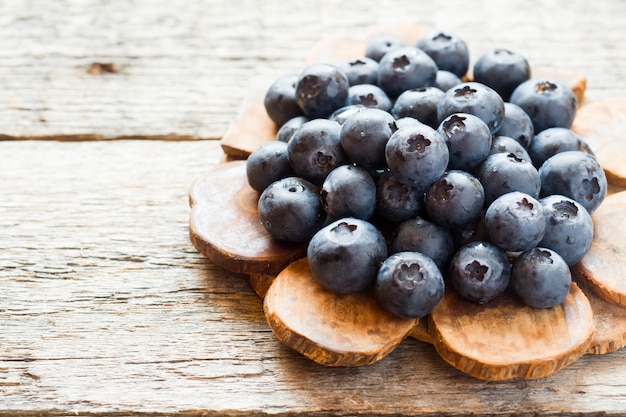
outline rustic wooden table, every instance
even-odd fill
[[[445,364],[430,345],[408,338],[391,355],[373,365],[359,368],[323,368],[278,343],[267,326],[260,301],[245,276],[226,272],[198,254],[188,239],[188,192],[192,181],[222,157],[218,140],[237,113],[250,77],[261,74],[272,76],[298,72],[309,49],[322,36],[347,33],[357,36],[378,25],[409,24],[452,30],[470,41],[473,51],[504,45],[524,53],[533,66],[551,69],[564,68],[587,76],[587,100],[603,100],[626,92],[626,2],[615,0],[580,2],[477,1],[411,2],[373,0],[307,2],[190,0],[181,4],[166,1],[112,2],[101,0],[57,0],[45,2],[10,1],[0,3],[0,134],[5,141],[0,142],[0,415],[350,415],[572,415],[621,414],[626,412],[626,349],[602,356],[588,356],[545,379],[492,383],[476,380]]]

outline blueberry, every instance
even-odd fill
[[[378,79],[378,63],[377,61],[367,57],[362,57],[341,63],[338,67],[347,75],[349,83],[352,86],[359,84],[376,84]]]
[[[441,90],[435,87],[422,87],[420,88],[407,90],[401,93],[397,98],[391,109],[391,112],[395,118],[412,117],[431,127],[436,128],[438,125],[437,106],[444,94]]]
[[[430,186],[426,192],[425,205],[426,210],[431,220],[441,226],[454,229],[462,227],[476,221],[480,217],[484,201],[484,191],[480,182],[473,176],[465,171],[455,170],[450,170]]]
[[[469,67],[469,51],[466,43],[458,36],[452,33],[443,31],[431,31],[424,35],[416,42],[416,46],[428,54],[433,59],[440,70],[450,71],[458,77],[462,77],[466,74]]]
[[[332,170],[326,178],[322,186],[321,193],[322,203],[325,211],[331,219],[336,219],[346,217],[352,217],[367,220],[373,215],[376,207],[376,185],[371,175],[363,168],[351,165],[343,165]]]
[[[395,253],[408,251],[423,253],[433,260],[438,267],[443,270],[454,253],[454,243],[452,234],[449,229],[440,226],[421,217],[417,217],[401,222],[395,229],[391,237],[390,252]]]
[[[558,127],[554,127],[543,130],[536,135],[528,149],[530,155],[535,166],[538,168],[550,157],[558,153],[566,151],[579,151],[588,153],[593,155],[593,152],[585,140],[568,128]]]
[[[446,91],[438,106],[438,117],[441,122],[447,117],[455,113],[467,113],[475,115],[484,121],[487,125],[491,133],[495,134],[500,128],[504,119],[504,101],[496,91],[483,84],[475,82],[466,82],[458,85]]]
[[[458,249],[450,262],[449,275],[453,287],[460,296],[468,300],[481,304],[489,302],[502,293],[508,286],[511,274],[509,261],[504,251],[492,243],[483,241],[476,241],[467,244]]]
[[[301,125],[310,120],[310,119],[305,116],[297,116],[290,119],[283,124],[278,130],[276,136],[276,141],[288,142],[291,138],[295,132]]]
[[[385,148],[390,137],[397,129],[393,116],[387,112],[377,109],[364,109],[349,117],[341,127],[340,136],[341,145],[345,152],[352,162],[367,169],[380,169],[386,167],[385,153]]]
[[[480,217],[472,223],[456,229],[451,229],[451,231],[454,243],[455,249],[458,249],[466,244],[478,241],[490,241],[485,227],[484,214],[484,209]]]
[[[539,200],[543,206],[546,224],[546,229],[544,237],[537,245],[553,250],[559,254],[569,266],[573,265],[579,261],[586,254],[590,247],[593,239],[594,227],[591,217],[585,208],[573,199],[559,195],[550,195]]]
[[[507,154],[511,153],[519,159],[522,159],[532,163],[532,160],[527,150],[522,145],[519,141],[507,136],[498,135],[492,138],[492,143],[490,151],[490,155],[497,153],[503,153]]]
[[[455,87],[457,85],[462,83],[462,80],[455,74],[449,71],[442,70],[438,70],[437,73],[435,82],[434,86],[440,89],[445,92],[451,88]]]
[[[278,180],[295,175],[289,161],[286,142],[278,141],[270,141],[261,145],[251,153],[246,162],[246,174],[249,185],[255,190],[260,193],[272,183]]]
[[[539,196],[543,197],[554,194],[565,195],[580,203],[591,215],[604,199],[607,192],[607,179],[601,166],[594,156],[580,151],[564,151],[556,154],[545,161],[539,169],[541,184],[541,192]]]
[[[307,248],[307,257],[312,274],[318,283],[327,290],[343,294],[364,291],[374,284],[380,266],[387,256],[387,249],[386,242],[381,232],[369,222],[363,220],[351,218],[345,218],[334,221],[321,229],[311,238]]]
[[[321,228],[326,218],[319,195],[319,189],[311,183],[299,177],[288,177],[270,184],[262,193],[258,201],[258,210],[260,221],[271,236],[278,240],[292,242],[306,242]]]
[[[294,117],[302,115],[303,113],[296,100],[296,85],[298,77],[294,75],[278,77],[271,85],[266,93],[264,100],[264,105],[267,113],[270,118],[277,126],[282,126],[288,120]]]
[[[541,203],[529,195],[521,192],[510,192],[499,197],[490,204],[485,213],[485,226],[491,241],[505,251],[516,252],[524,251],[536,246],[544,236],[545,230],[545,219]]]
[[[353,86],[349,87],[348,94],[346,101],[346,105],[361,105],[368,108],[375,108],[387,111],[390,111],[392,107],[392,102],[385,92],[379,87],[373,84],[358,84]]]
[[[401,317],[410,318],[420,318],[430,313],[437,305],[443,296],[445,286],[442,274],[434,262],[427,256],[418,252],[401,252],[392,255],[383,262],[376,279],[375,292],[378,302],[389,311]]]
[[[524,148],[528,148],[534,136],[534,128],[533,123],[528,114],[520,107],[515,104],[505,101],[504,106],[505,111],[504,115],[504,119],[498,134],[501,135],[511,137],[520,143]]]
[[[379,71],[378,84],[387,94],[390,98],[394,99],[406,90],[423,87],[433,86],[436,79],[437,67],[434,61],[424,52],[416,47],[406,46],[391,50],[379,61]]]
[[[412,117],[408,116],[405,117],[397,118],[395,122],[398,129],[409,127],[422,125],[423,123],[416,119]]]
[[[485,193],[485,203],[488,205],[501,195],[511,192],[516,191],[522,192],[529,195],[534,198],[538,198],[541,187],[541,182],[539,173],[528,159],[520,158],[514,153],[496,153],[491,155],[476,169],[475,174],[478,179],[483,185]]]
[[[474,115],[466,113],[454,113],[443,120],[437,128],[438,132],[445,138],[449,151],[449,169],[471,170],[477,166],[486,159],[490,152],[492,141],[492,136],[488,126],[483,120]]]
[[[519,106],[527,113],[532,120],[535,134],[540,132],[545,129],[553,127],[560,127],[571,128],[577,107],[577,101],[575,96],[571,89],[565,85],[556,81],[537,78],[531,78],[518,86],[511,95],[510,102]]]
[[[413,218],[417,216],[423,211],[424,205],[424,191],[418,188],[414,188],[400,181],[390,171],[386,171],[376,180],[377,200],[376,213],[382,218],[392,222],[399,222]]]
[[[493,48],[481,55],[474,65],[473,70],[474,81],[482,83],[489,86],[501,95],[505,101],[509,100],[511,94],[518,85],[530,78],[530,65],[524,56],[517,52],[506,48]]]
[[[424,124],[419,124],[395,131],[387,143],[385,150],[385,155],[388,166],[396,178],[415,188],[423,188],[428,186],[438,179],[445,171],[449,160],[449,152],[444,138],[434,129]]]
[[[406,46],[406,43],[402,40],[396,37],[386,35],[373,38],[367,43],[365,52],[365,56],[372,59],[378,63],[386,53],[396,48]]]
[[[528,250],[518,256],[513,262],[511,270],[511,285],[515,292],[525,304],[535,308],[550,308],[561,304],[569,293],[572,281],[570,269],[564,260],[555,252],[546,248],[536,247]]]
[[[288,144],[288,156],[291,164],[296,174],[317,185],[321,185],[326,176],[336,167],[349,162],[340,142],[340,135],[341,127],[338,123],[325,119],[314,119],[303,124],[294,134]]]
[[[356,113],[362,110],[368,108],[358,104],[352,105],[347,105],[340,108],[334,111],[328,118],[329,120],[334,121],[341,125],[351,116]]]
[[[326,117],[336,110],[345,105],[348,94],[349,84],[347,76],[335,66],[329,64],[317,63],[306,67],[301,73],[298,78],[295,90],[295,98],[298,105],[306,116],[313,118]]]

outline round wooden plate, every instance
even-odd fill
[[[626,256],[626,192],[622,191],[608,196],[597,210],[593,213],[592,218],[594,222],[594,236],[590,250],[575,267],[576,275],[581,282],[593,290],[602,299],[622,307],[626,307],[626,264],[624,260]]]
[[[325,290],[316,282],[310,271],[307,259],[305,258],[291,264],[277,276],[267,292],[264,301],[264,312],[269,325],[278,340],[318,363],[329,366],[361,366],[376,362],[391,352],[409,333],[415,326],[419,319],[403,319],[385,310],[369,292],[358,293],[343,295]]]
[[[191,212],[189,229],[191,241],[197,250],[220,266],[233,272],[249,274],[257,273],[266,274],[276,274],[292,261],[300,258],[306,254],[306,244],[287,244],[272,239],[259,221],[257,208],[258,194],[248,185],[245,170],[245,161],[233,161],[214,166],[192,184],[190,195]]]
[[[576,284],[572,284],[570,292],[561,305],[547,309],[538,309],[526,306],[512,296],[504,294],[488,303],[480,305],[463,299],[454,290],[446,291],[442,300],[430,316],[435,348],[443,359],[454,367],[479,379],[499,381],[520,378],[528,379],[545,377],[572,363],[585,353],[590,345],[593,333],[593,314],[589,301]]]
[[[626,186],[626,132],[623,128],[626,124],[626,97],[622,96],[603,101],[583,105],[578,111],[572,129],[587,141],[605,171],[608,182],[620,186]]]

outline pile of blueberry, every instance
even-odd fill
[[[371,40],[363,57],[338,65],[320,63],[307,66],[301,74],[277,78],[265,95],[265,107],[270,118],[279,126],[276,140],[264,144],[252,153],[246,163],[248,183],[259,193],[258,210],[261,223],[274,238],[290,242],[308,242],[307,255],[312,274],[324,288],[340,293],[373,290],[382,306],[402,317],[423,317],[439,303],[446,285],[451,285],[463,298],[483,304],[509,289],[523,302],[535,308],[548,308],[560,304],[569,292],[571,281],[570,267],[579,261],[590,247],[594,229],[590,215],[604,199],[608,187],[604,171],[583,139],[570,130],[578,104],[571,88],[553,79],[532,78],[529,64],[521,54],[504,48],[491,49],[474,61],[472,81],[468,81],[469,55],[466,43],[454,34],[435,30],[410,45],[389,36]]]

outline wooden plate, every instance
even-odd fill
[[[318,363],[330,366],[361,366],[376,362],[391,352],[408,334],[415,326],[418,320],[400,318],[385,310],[369,292],[342,295],[325,290],[316,282],[311,273],[306,258],[293,263],[278,275],[268,290],[264,300],[264,312],[269,325],[273,332],[280,341]]]
[[[582,283],[593,290],[602,299],[622,307],[626,307],[626,264],[624,260],[626,256],[626,192],[623,191],[606,197],[601,206],[591,215],[594,222],[594,236],[590,250],[575,267],[575,271],[578,278]]]
[[[589,301],[577,285],[573,284],[569,294],[561,305],[547,309],[539,309],[526,306],[515,298],[506,294],[482,305],[465,300],[452,290],[446,292],[441,302],[430,315],[435,348],[443,359],[454,367],[479,379],[499,381],[520,378],[528,379],[545,377],[570,364],[586,353],[593,335],[593,314]]]
[[[245,161],[233,161],[214,166],[192,184],[190,195],[191,212],[189,229],[191,241],[197,250],[220,266],[233,272],[249,274],[255,273],[276,274],[291,262],[304,256],[306,251],[306,244],[287,244],[272,239],[259,221],[257,207],[258,193],[248,185],[245,170]]]
[[[586,139],[605,171],[609,183],[620,186],[626,186],[626,132],[624,128],[626,124],[626,97],[623,96],[603,101],[586,104],[579,109],[575,120],[572,129],[582,137]]]

